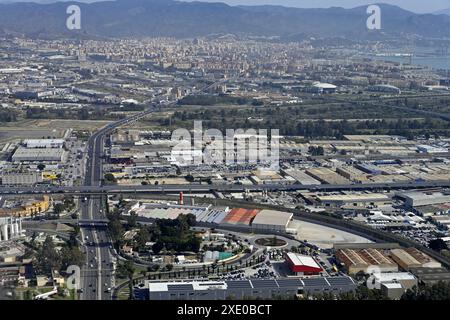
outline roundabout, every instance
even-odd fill
[[[287,245],[287,242],[279,237],[277,236],[269,237],[271,236],[267,237],[261,237],[257,239],[253,242],[256,242],[254,243],[260,246],[271,247],[283,247]]]

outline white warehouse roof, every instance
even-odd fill
[[[294,254],[296,253],[288,252],[287,255],[289,259],[294,265],[299,266],[305,266],[315,268],[321,268],[312,257],[304,255]]]
[[[373,276],[377,281],[382,282],[389,282],[405,280],[414,280],[416,279],[414,275],[408,272],[394,272],[392,273],[374,273]]]
[[[63,146],[65,141],[64,139],[27,139],[22,142],[29,148],[59,148]]]
[[[271,210],[265,210],[267,209],[260,211],[256,216],[253,221],[253,225],[268,225],[285,226],[289,223],[292,218],[293,214],[288,212],[277,211]]]
[[[62,149],[54,148],[44,149],[36,148],[38,149],[31,148],[27,148],[19,147],[15,152],[11,159],[14,161],[62,161],[64,157],[66,152]]]
[[[152,291],[159,292],[170,291],[171,287],[184,286],[191,286],[194,291],[219,289],[226,290],[228,285],[222,281],[188,281],[184,282],[184,281],[179,282],[175,281],[169,282],[148,282],[149,290]]]
[[[317,88],[328,89],[335,89],[338,87],[332,84],[326,83],[316,82],[312,84],[314,85],[313,86]]]

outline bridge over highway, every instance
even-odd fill
[[[70,224],[75,224],[80,226],[81,227],[107,227],[107,225],[109,221],[106,219],[95,219],[91,220],[85,219],[60,219],[56,220],[47,220],[43,221],[33,220],[24,221],[23,224],[26,227],[30,227],[37,226],[43,224],[53,223]]]
[[[187,193],[203,193],[216,192],[239,193],[247,191],[254,192],[266,190],[269,191],[299,191],[303,190],[314,191],[353,191],[376,190],[414,189],[433,188],[450,188],[450,181],[447,180],[443,181],[411,182],[360,184],[343,184],[331,185],[327,184],[321,185],[304,185],[298,184],[284,185],[276,184],[250,185],[221,185],[223,184],[211,185],[206,184],[174,185],[165,185],[125,186],[117,186],[113,185],[107,186],[92,185],[69,187],[18,187],[12,188],[0,187],[0,196],[12,195],[31,194],[56,194],[87,195],[126,194],[141,193],[160,194],[184,192]]]

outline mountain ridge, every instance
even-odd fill
[[[350,9],[336,7],[315,9],[294,8],[267,5],[263,6],[231,6],[218,2],[214,3],[197,1],[193,2],[185,2],[169,0],[119,0],[95,2],[90,4],[71,1],[42,4],[23,2],[8,4],[0,4],[0,29],[5,33],[9,32],[38,37],[43,36],[68,36],[77,34],[105,37],[163,37],[190,38],[225,33],[277,37],[291,37],[297,34],[304,34],[315,37],[342,37],[350,39],[362,39],[377,36],[415,34],[422,37],[450,37],[450,16],[426,14],[418,14],[387,4],[379,4],[382,9],[382,30],[373,32],[366,28],[367,6],[362,6]],[[76,4],[80,6],[82,14],[82,30],[75,32],[67,30],[65,26],[67,17],[66,9],[69,4]]]

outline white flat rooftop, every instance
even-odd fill
[[[253,224],[258,225],[267,225],[286,226],[289,222],[291,219],[293,215],[292,213],[272,210],[263,209],[255,217],[253,221]]]
[[[413,280],[415,279],[414,275],[408,272],[396,272],[394,273],[375,273],[374,276],[378,281],[383,282],[391,282],[395,280],[399,281],[400,280]]]
[[[385,283],[383,284],[386,288],[391,289],[401,289],[404,287],[399,283]]]
[[[190,282],[186,281],[181,282],[177,282],[149,282],[148,285],[149,291],[154,292],[162,292],[169,291],[169,286],[173,287],[180,286],[192,285],[193,291],[212,290],[220,289],[222,290],[226,290],[227,286],[225,282],[221,281],[194,281]]]
[[[63,143],[66,141],[63,139],[28,139],[24,140],[24,142],[25,144],[30,143]]]
[[[303,255],[299,255],[294,253],[287,253],[288,258],[291,260],[294,265],[299,266],[306,266],[316,268],[321,268],[312,257]]]

